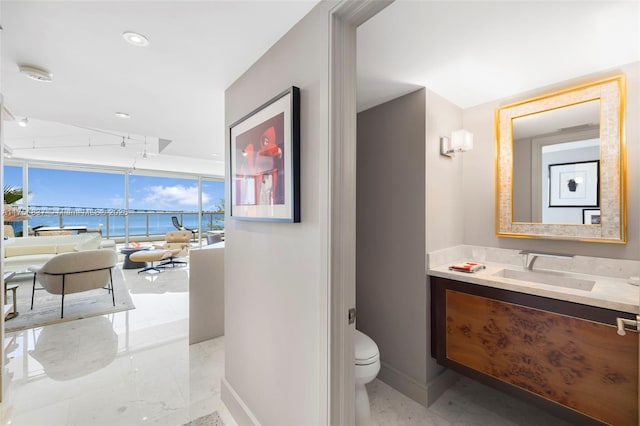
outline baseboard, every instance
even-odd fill
[[[428,383],[426,384],[420,382],[382,361],[380,371],[377,377],[379,379],[413,400],[427,407],[437,400],[446,390],[458,380],[460,376],[451,370],[445,368],[441,373]]]
[[[225,378],[222,378],[221,387],[221,398],[224,403],[237,424],[239,426],[260,426],[259,422],[251,412],[248,407]]]
[[[446,390],[459,380],[461,376],[457,373],[450,369],[444,369],[442,372],[427,384],[427,407],[434,403]]]
[[[380,371],[377,377],[379,379],[408,397],[421,404],[426,406],[428,399],[428,389],[426,385],[416,380],[404,373],[382,361]]]

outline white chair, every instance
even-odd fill
[[[32,266],[27,268],[34,273],[32,295],[31,310],[33,307],[37,280],[42,285],[43,289],[52,294],[62,294],[61,309],[61,318],[63,318],[64,308],[64,295],[101,288],[105,288],[112,296],[112,302],[115,307],[115,298],[113,290],[112,268],[117,264],[117,254],[112,250],[104,250],[99,249],[65,253],[57,255],[41,266]]]

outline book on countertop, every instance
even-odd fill
[[[483,269],[485,269],[485,265],[473,262],[464,262],[462,263],[454,264],[449,266],[449,270],[451,270],[469,273],[473,273]]]

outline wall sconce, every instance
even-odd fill
[[[464,152],[472,150],[473,146],[473,135],[471,132],[461,129],[452,132],[451,137],[440,137],[441,149],[441,154],[446,156],[453,157],[456,152]]]

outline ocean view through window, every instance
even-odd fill
[[[23,183],[23,170],[22,166],[6,165],[4,169],[4,185],[26,189],[24,200],[14,205],[23,210],[27,209],[30,217],[28,221],[29,235],[40,227],[85,226],[88,231],[99,232],[106,238],[126,237],[126,223],[128,219],[128,235],[131,240],[139,236],[163,236],[166,232],[174,229],[171,218],[176,215],[184,227],[198,229],[198,206],[199,186],[197,178],[167,176],[129,175],[129,199],[126,200],[125,171],[70,170],[61,168],[27,167],[27,181]],[[202,231],[224,229],[224,184],[222,180],[202,178]],[[13,222],[14,232],[18,235],[24,235],[23,222]]]

